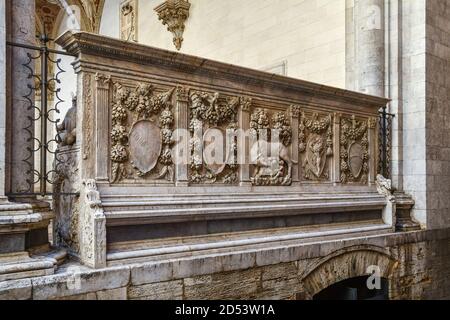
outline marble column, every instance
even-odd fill
[[[29,71],[22,65],[28,61],[27,53],[37,56],[36,52],[10,46],[9,51],[10,79],[9,98],[7,104],[11,106],[8,120],[11,124],[9,132],[9,138],[11,139],[10,162],[11,163],[9,180],[10,184],[7,191],[13,194],[18,193],[33,192],[27,180],[34,181],[34,175],[29,165],[23,161],[31,155],[27,148],[34,149],[34,141],[30,139],[30,135],[24,128],[30,126],[30,117],[35,118],[35,110],[30,107],[30,102],[24,98],[29,92],[27,85],[31,83],[32,79],[29,79]],[[11,42],[29,45],[36,45],[35,16],[35,5],[34,1],[26,0],[9,1],[10,9],[10,21],[8,35]],[[31,164],[35,163],[33,155],[29,160]],[[34,129],[34,125],[30,127],[31,133]],[[34,97],[30,97],[32,102],[34,102]]]
[[[27,70],[21,65],[28,60],[27,54],[28,50],[9,47],[5,48],[5,39],[12,42],[30,45],[35,44],[35,5],[33,0],[18,0],[10,1],[0,0],[0,77],[0,142],[0,175],[1,181],[0,198],[6,194],[31,191],[26,180],[32,178],[32,173],[27,175],[29,168],[22,160],[27,156],[27,148],[33,148],[33,142],[23,128],[29,124],[29,117],[34,117],[34,109],[29,107],[29,102],[22,97],[28,93],[27,85],[30,81]],[[4,200],[0,202],[0,281],[47,275],[54,273],[55,265],[65,257],[65,251],[51,251],[48,238],[48,228],[50,220],[54,218],[48,203],[38,201],[34,198],[28,197],[10,197],[10,202]],[[29,163],[33,163],[32,157]]]
[[[385,0],[355,0],[353,9],[354,29],[354,53],[355,69],[354,67],[355,77],[355,89],[363,93],[385,97],[385,19],[384,6]]]

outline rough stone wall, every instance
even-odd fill
[[[450,0],[428,0],[426,11],[426,32],[427,36],[426,75],[426,165],[427,207],[427,225],[431,228],[439,228],[450,226],[450,105]]]
[[[328,286],[344,279],[365,275],[368,265],[378,265],[382,276],[389,279],[390,299],[450,299],[450,229],[347,239],[340,241],[329,241],[290,247],[286,246],[253,252],[244,252],[225,255],[215,255],[184,259],[116,267],[100,270],[80,269],[74,273],[74,266],[62,270],[56,275],[0,283],[0,299],[83,299],[87,300],[104,299],[140,299],[144,300],[157,299],[308,299]]]
[[[293,77],[345,88],[345,0],[284,0],[280,1],[266,0],[190,0],[191,4],[190,17],[187,21],[181,52],[261,70],[266,70],[285,61],[287,62],[287,75]],[[166,49],[175,50],[171,34],[158,18],[153,9],[163,1],[157,0],[139,0],[139,20],[138,24],[139,42]],[[119,25],[119,0],[109,0],[104,12],[100,32],[105,35],[118,37],[119,30],[111,25]]]

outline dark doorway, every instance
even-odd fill
[[[388,287],[388,280],[382,277],[380,282],[381,286],[380,289],[369,289],[367,285],[368,276],[359,277],[348,279],[335,284],[325,289],[314,296],[312,300],[389,300]]]

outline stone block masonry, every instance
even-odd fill
[[[357,237],[309,243],[283,243],[262,249],[244,249],[239,252],[231,252],[224,254],[206,252],[201,255],[188,258],[175,258],[139,264],[132,264],[96,270],[74,265],[62,266],[56,275],[4,282],[0,282],[0,299],[71,300],[159,300],[168,299],[177,300],[200,299],[271,299],[294,300],[310,299],[316,294],[330,285],[345,279],[367,275],[367,268],[371,265],[379,266],[382,277],[387,278],[389,282],[389,298],[393,300],[410,299],[450,299],[450,229],[427,231],[417,231],[406,233],[389,234],[367,237]]]

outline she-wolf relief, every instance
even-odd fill
[[[238,127],[237,119],[239,107],[242,103],[245,103],[245,99],[238,97],[226,97],[222,96],[218,93],[212,93],[197,91],[191,91],[189,95],[189,102],[190,108],[189,112],[190,150],[191,155],[189,167],[189,182],[192,184],[200,184],[204,183],[209,184],[219,183],[226,184],[234,184],[238,182],[237,143],[236,131]],[[223,151],[220,156],[214,153],[220,149]],[[209,144],[215,151],[209,153]]]
[[[299,124],[299,151],[301,154],[302,159],[303,177],[306,180],[314,181],[329,180],[329,166],[333,152],[333,116],[330,114],[324,116],[320,116],[317,112],[312,113],[311,117],[308,117],[306,113],[302,112]]]
[[[136,181],[140,180],[153,181],[164,179],[172,183],[174,177],[174,167],[172,159],[171,147],[174,142],[172,137],[173,133],[174,117],[172,110],[172,96],[175,89],[161,89],[147,83],[140,83],[134,88],[126,86],[120,83],[114,83],[112,113],[111,149],[112,175],[111,181],[115,183],[129,180]]]
[[[354,114],[349,118],[341,118],[341,125],[340,148],[340,155],[341,183],[347,183],[352,182],[365,184],[368,182],[369,164],[369,152],[368,148],[369,144],[368,137],[368,120],[357,120]]]
[[[292,166],[296,163],[292,160],[290,148],[292,141],[292,130],[287,115],[283,112],[275,112],[271,118],[266,110],[260,109],[256,109],[251,116],[251,120],[250,127],[252,139],[252,143],[250,151],[250,158],[253,164],[254,170],[253,176],[251,180],[254,185],[258,186],[291,185],[292,181]],[[278,133],[278,137],[274,136]]]

